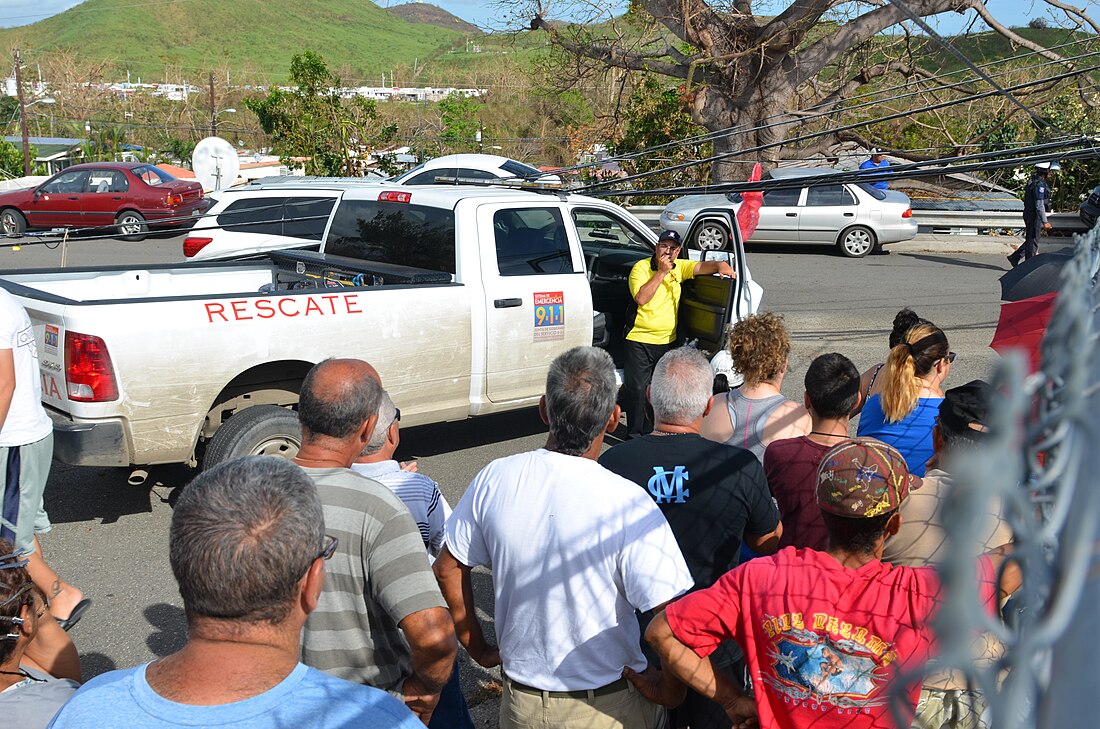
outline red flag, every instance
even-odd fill
[[[736,216],[741,235],[743,241],[749,240],[758,226],[760,216],[759,211],[762,204],[763,196],[762,191],[747,191],[742,193],[743,202],[737,211]],[[760,164],[756,163],[747,181],[751,182],[760,180],[762,176],[762,169]]]

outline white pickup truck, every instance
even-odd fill
[[[118,466],[176,463],[209,466],[243,453],[295,453],[300,435],[294,409],[303,377],[316,362],[329,357],[360,357],[375,365],[409,425],[445,421],[533,405],[541,394],[549,361],[568,347],[596,342],[617,356],[631,300],[625,280],[633,263],[651,255],[656,236],[640,221],[613,203],[581,196],[459,187],[380,187],[347,191],[329,223],[321,251],[281,251],[261,260],[79,269],[11,271],[0,274],[0,283],[18,298],[30,313],[39,349],[44,403],[55,424],[55,458],[73,465]],[[680,329],[707,350],[720,347],[728,321],[756,308],[760,289],[752,284],[739,239],[733,245],[736,281],[702,276],[685,294]],[[696,225],[721,215],[734,231],[726,210],[697,215]]]

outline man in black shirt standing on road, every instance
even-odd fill
[[[671,350],[658,360],[649,389],[649,400],[654,410],[654,431],[616,446],[604,453],[598,460],[604,467],[647,490],[665,516],[682,551],[697,590],[709,586],[738,563],[742,539],[756,552],[775,552],[782,530],[779,513],[769,490],[762,467],[754,455],[745,449],[704,439],[699,433],[703,418],[712,405],[713,372],[707,359],[697,350],[688,347]],[[729,719],[719,705],[689,690],[687,700],[677,709],[670,727],[689,725],[696,729],[729,726]],[[732,640],[713,655],[714,666],[736,678],[734,666],[741,661],[740,651]]]

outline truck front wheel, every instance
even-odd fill
[[[296,412],[276,405],[257,405],[238,412],[230,417],[217,431],[207,445],[203,461],[203,469],[207,470],[223,462],[245,455],[267,455],[291,459],[297,454],[301,443],[301,431]]]

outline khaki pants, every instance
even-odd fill
[[[665,729],[666,725],[664,709],[648,701],[630,683],[626,689],[612,694],[590,698],[559,698],[513,690],[511,681],[505,676],[500,712],[499,729]]]
[[[988,717],[984,716],[986,708],[985,702],[978,692],[966,690],[943,690],[924,687],[921,692],[912,729],[989,729]]]

